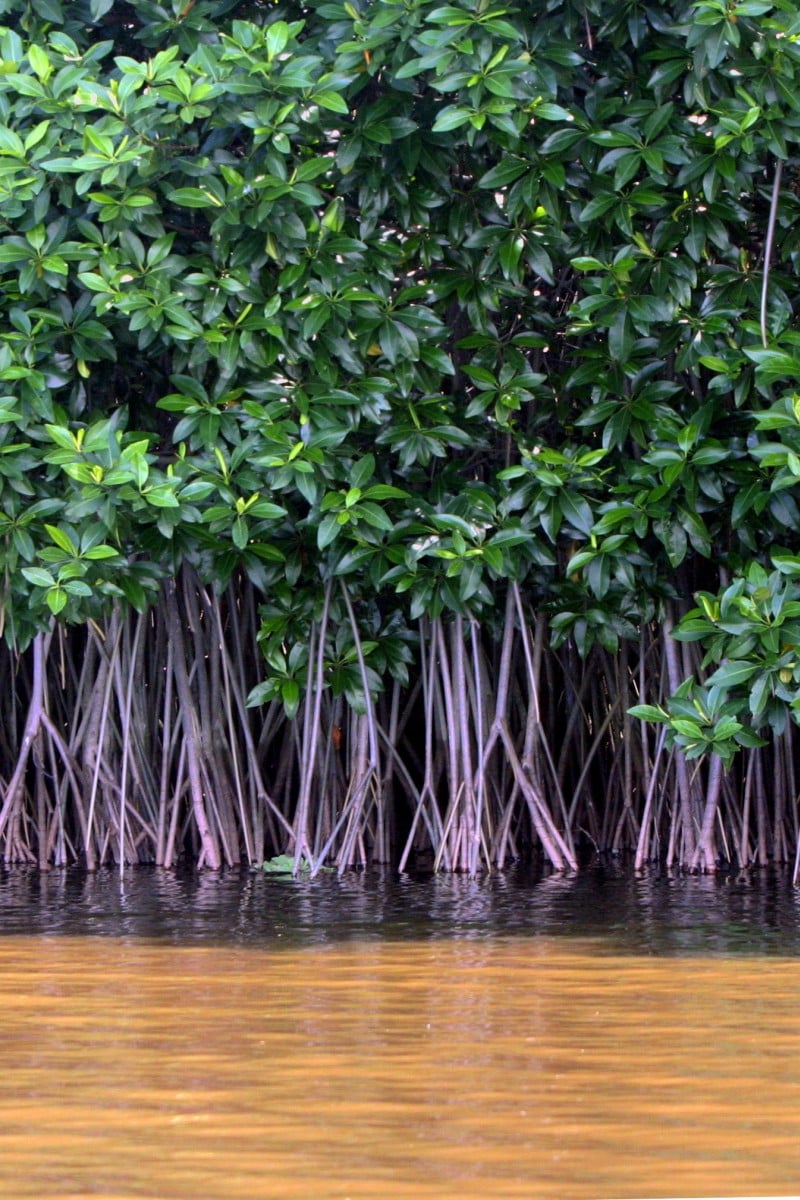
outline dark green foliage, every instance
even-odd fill
[[[321,687],[372,724],[374,704],[425,670],[424,631],[458,620],[465,636],[479,621],[489,685],[505,633],[499,613],[511,589],[530,606],[506,618],[521,626],[540,612],[568,679],[548,737],[569,744],[570,708],[584,686],[576,659],[616,662],[636,716],[667,724],[669,743],[689,757],[762,744],[755,730],[783,731],[800,681],[794,640],[800,437],[800,346],[793,283],[799,252],[800,27],[794,2],[439,3],[434,0],[287,3],[169,0],[163,4],[0,0],[0,380],[0,475],[4,634],[9,648],[24,650],[57,619],[75,627],[163,603],[162,584],[188,571],[201,587],[254,589],[262,606],[259,639],[266,669],[249,700],[308,720]],[[677,632],[706,653],[660,671],[659,624],[671,603],[685,609],[698,598]],[[486,766],[485,729],[464,730],[477,779]],[[611,764],[634,726],[618,711],[612,721]],[[645,735],[639,795],[650,786]],[[705,683],[683,678],[712,666]],[[612,843],[630,844],[623,821]]]

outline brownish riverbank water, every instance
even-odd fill
[[[155,1200],[228,1200],[234,1198],[549,1198],[790,1194],[800,1181],[800,962],[779,957],[657,958],[610,952],[597,938],[514,937],[345,942],[298,946],[177,946],[114,938],[40,935],[0,938],[0,1196],[151,1198]]]

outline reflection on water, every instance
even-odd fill
[[[605,949],[642,954],[715,954],[800,955],[800,894],[784,877],[755,872],[746,881],[734,876],[700,877],[632,876],[629,871],[597,870],[570,877],[554,875],[534,882],[524,875],[511,872],[473,881],[457,876],[415,878],[375,874],[323,875],[313,882],[238,872],[184,874],[141,868],[128,872],[122,886],[113,871],[88,875],[75,871],[44,873],[25,870],[0,871],[0,936],[27,933],[67,934],[157,939],[180,945],[199,943],[250,946],[300,946],[342,941],[561,936],[601,938]]]
[[[148,869],[129,873],[122,888],[112,874],[7,872],[0,880],[0,1197],[196,1200],[368,1198],[372,1200],[458,1200],[788,1194],[800,1179],[800,942],[796,894],[782,882],[755,875],[749,885],[723,879],[640,879],[607,871],[534,883],[512,874],[486,880],[327,876],[313,883],[232,874],[183,877]]]

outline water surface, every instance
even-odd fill
[[[122,890],[114,876],[8,874],[0,879],[0,1196],[217,1200],[232,1198],[560,1198],[792,1194],[800,1177],[800,947],[795,896],[774,881],[639,880],[609,873],[572,880],[404,880],[352,877],[304,883],[255,877],[181,877],[150,871],[130,873]]]
[[[449,875],[411,877],[376,873],[324,874],[313,881],[235,871],[180,874],[146,867],[128,871],[122,884],[112,870],[90,874],[74,871],[42,873],[26,870],[0,872],[0,936],[27,933],[154,939],[176,945],[199,944],[259,947],[317,945],[330,942],[377,940],[493,939],[499,936],[519,937],[598,938],[604,950],[651,955],[759,955],[800,956],[800,890],[791,887],[785,874],[670,876],[654,873],[638,878],[623,868],[588,870],[574,877],[554,875],[536,880],[524,872],[507,872],[475,880]]]

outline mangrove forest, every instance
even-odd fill
[[[40,866],[191,862],[209,869],[276,860],[309,872],[377,864],[478,874],[521,860],[569,871],[602,854],[689,871],[798,862],[800,718],[800,21],[795,0],[341,0],[0,0],[0,859]]]

